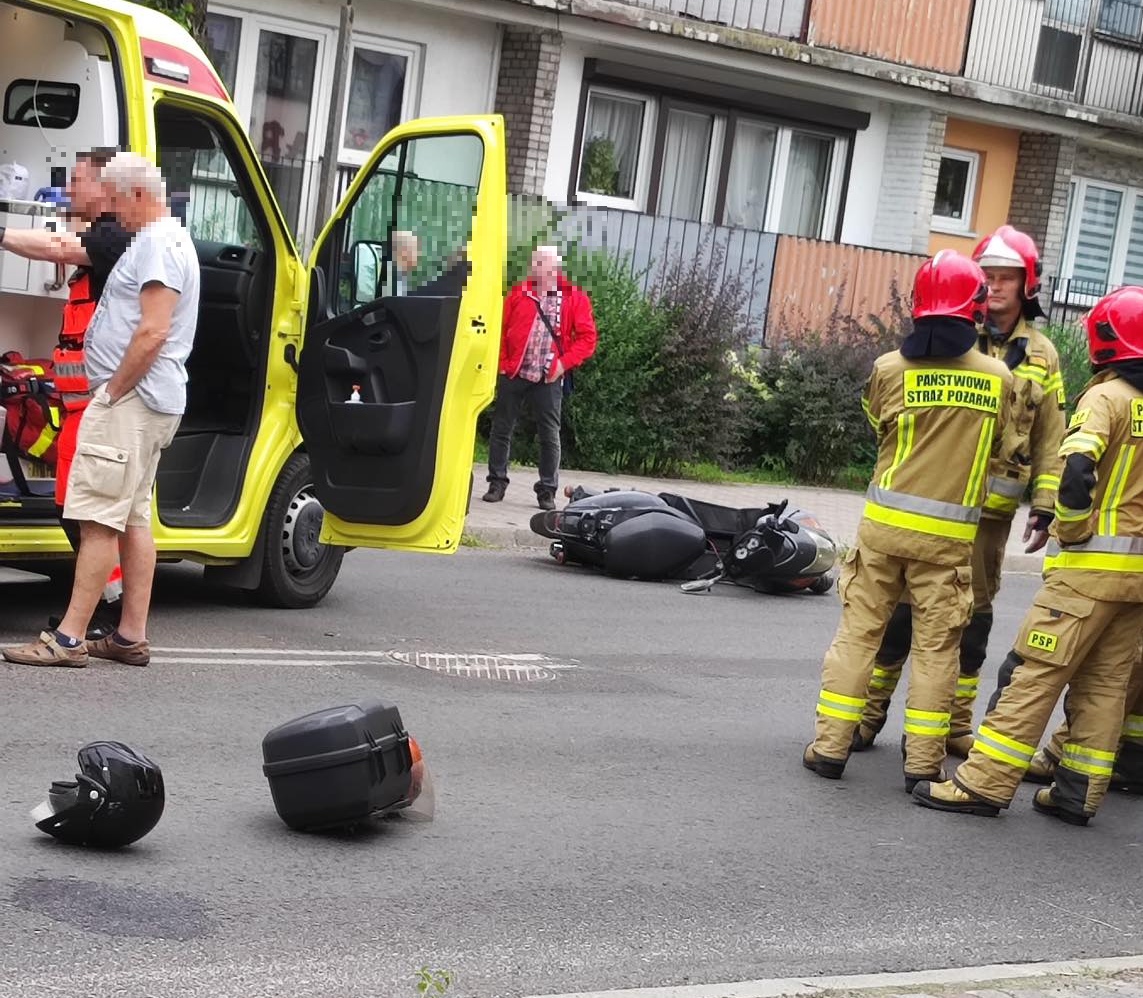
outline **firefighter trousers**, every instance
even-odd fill
[[[973,610],[968,625],[963,629],[959,651],[959,675],[951,716],[950,739],[972,734],[973,713],[979,685],[980,672],[986,658],[988,641],[993,621],[993,603],[1000,588],[1004,555],[1012,524],[1011,519],[981,518],[973,548],[972,563]],[[903,601],[895,609],[877,654],[861,722],[862,734],[870,739],[884,727],[892,697],[909,654],[912,640],[912,617],[910,605]]]
[[[1027,770],[1061,693],[1068,687],[1065,709],[1069,720],[1069,731],[1055,775],[1054,795],[1060,807],[1072,813],[1093,816],[1109,786],[1123,722],[1127,689],[1138,655],[1140,633],[1143,628],[1143,604],[1097,600],[1082,595],[1067,585],[1068,571],[1060,568],[1047,577],[1023,622],[1017,640],[1002,669],[1001,686],[979,728],[967,761],[959,767],[953,779],[964,790],[999,807],[1007,807]]]
[[[843,609],[837,632],[825,657],[817,711],[813,750],[820,758],[842,762],[848,758],[854,732],[862,716],[876,654],[890,617],[907,587],[913,605],[912,622],[913,666],[907,692],[905,715],[905,775],[927,777],[939,772],[943,761],[958,668],[958,644],[972,607],[971,565],[946,566],[880,553],[859,542],[847,555],[837,586]]]
[[[1134,786],[1143,786],[1143,648],[1137,656],[1127,691],[1123,721],[1115,766],[1115,779]],[[1065,694],[1065,719],[1056,730],[1044,751],[1053,764],[1058,765],[1064,754],[1064,748],[1069,740],[1070,733],[1068,700]]]

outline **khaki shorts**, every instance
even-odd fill
[[[108,400],[106,386],[101,386],[84,412],[80,423],[75,454],[67,485],[64,516],[72,520],[97,522],[121,532],[128,526],[149,526],[151,519],[151,497],[161,453],[174,438],[182,416],[160,413],[149,409],[133,389],[112,405]]]

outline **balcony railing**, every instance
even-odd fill
[[[753,31],[777,37],[804,40],[808,0],[617,0],[630,6],[690,19],[707,24]]]
[[[1091,108],[1129,115],[1143,115],[1143,5],[1135,0],[977,0],[964,75],[970,79]]]

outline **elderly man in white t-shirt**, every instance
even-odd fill
[[[144,667],[150,660],[146,631],[156,554],[151,528],[151,497],[161,451],[172,442],[186,405],[186,360],[192,348],[197,320],[200,282],[199,263],[190,235],[169,211],[162,175],[148,159],[126,151],[113,157],[100,173],[111,211],[134,240],[110,273],[85,341],[87,374],[94,394],[79,429],[76,453],[69,479],[64,515],[81,524],[81,541],[70,604],[59,626],[28,645],[3,651],[7,661],[38,666],[85,667],[92,656]],[[121,561],[124,587],[122,616],[118,629],[110,636],[86,644],[83,638],[117,554]]]

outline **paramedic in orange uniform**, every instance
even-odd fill
[[[54,232],[44,228],[7,230],[0,225],[0,249],[34,260],[75,265],[64,310],[59,343],[53,355],[54,379],[61,401],[61,426],[57,444],[58,460],[56,468],[55,499],[59,520],[74,550],[79,551],[79,525],[62,517],[67,481],[74,455],[80,416],[90,400],[84,362],[83,345],[87,327],[111,271],[128,247],[131,238],[112,214],[104,211],[104,195],[98,174],[117,150],[109,149],[79,153],[68,190],[69,215],[87,227],[78,233]],[[120,569],[117,565],[105,589],[103,601],[88,636],[95,639],[115,629],[122,587]]]

